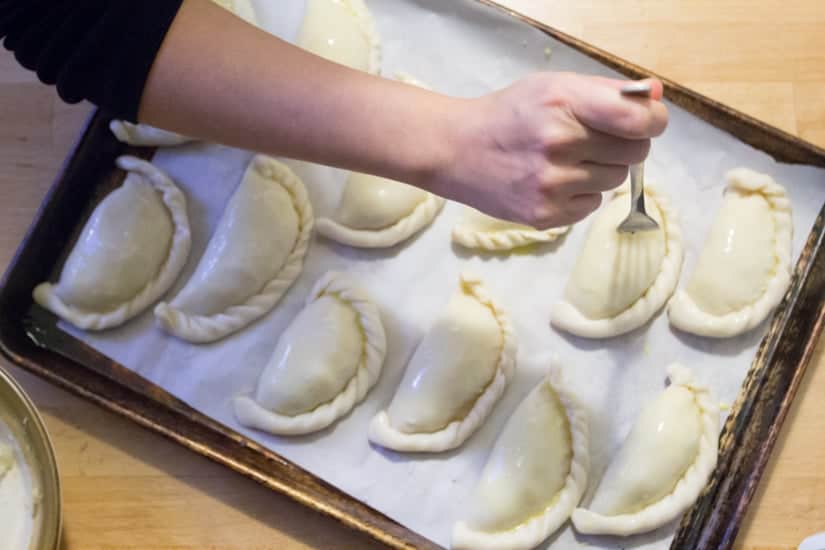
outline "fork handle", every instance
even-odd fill
[[[646,212],[644,202],[643,183],[644,185],[644,172],[642,164],[635,164],[630,166],[630,176],[631,198],[632,202],[636,206],[635,210],[641,212]]]

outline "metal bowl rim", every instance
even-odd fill
[[[43,456],[37,456],[45,462],[38,469],[44,485],[41,489],[44,499],[47,492],[45,486],[50,484],[54,491],[54,502],[48,503],[54,506],[54,513],[56,517],[53,527],[42,522],[39,539],[33,539],[39,542],[38,549],[49,550],[59,548],[62,531],[63,514],[62,509],[62,490],[55,452],[51,439],[42,416],[34,403],[21,386],[1,364],[0,367],[0,386],[6,386],[11,390],[10,394],[12,398],[17,400],[33,421],[30,427],[42,446]]]

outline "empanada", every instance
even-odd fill
[[[372,17],[363,0],[307,0],[306,10],[298,41],[300,47],[329,60],[349,67],[374,74],[378,74],[380,70],[381,56],[380,42]]]
[[[515,369],[517,345],[510,319],[492,299],[480,280],[465,273],[461,278],[459,291],[453,295],[446,309],[434,323],[412,356],[400,385],[387,409],[379,413],[371,423],[369,437],[372,442],[391,449],[401,451],[439,452],[460,446],[485,420],[511,380]]]
[[[510,250],[536,243],[552,242],[570,230],[570,225],[542,230],[492,217],[471,208],[467,208],[463,218],[452,230],[452,241],[466,248],[494,251]]]
[[[671,365],[668,370],[671,384],[658,398],[644,407],[627,437],[605,472],[588,509],[578,508],[572,513],[572,522],[578,531],[585,534],[609,534],[625,536],[650,531],[677,518],[694,503],[705,486],[716,465],[718,444],[718,408],[711,398],[707,388],[696,383],[688,369],[679,365]]]
[[[539,383],[512,414],[499,436],[488,459],[471,499],[468,519],[457,523],[453,529],[452,546],[453,550],[526,550],[535,547],[557,530],[568,518],[581,499],[586,488],[589,465],[589,431],[586,413],[575,397],[563,389],[556,376],[552,383],[549,377]]]
[[[170,178],[150,163],[133,157],[122,156],[117,159],[117,166],[128,172],[124,183],[100,202],[85,225],[64,265],[58,283],[42,283],[34,289],[33,296],[35,301],[78,328],[100,330],[120,325],[137,315],[161,297],[172,285],[184,267],[190,250],[191,238],[185,197]]]
[[[212,342],[243,328],[264,315],[273,308],[301,272],[313,225],[312,209],[303,183],[286,165],[263,155],[257,155],[251,161],[237,189],[228,204],[193,275],[171,303],[161,303],[155,309],[155,315],[161,327],[179,338],[196,343]]]
[[[330,272],[320,279],[308,297],[304,308],[281,335],[272,357],[261,376],[255,396],[239,396],[234,401],[235,416],[242,425],[280,435],[305,434],[323,429],[350,411],[370,390],[380,375],[386,352],[386,339],[378,310],[365,293],[344,274]]]
[[[193,141],[193,139],[176,133],[164,130],[145,124],[135,124],[120,120],[112,120],[109,126],[111,131],[120,142],[135,146],[156,147],[168,147],[180,145]]]
[[[333,218],[318,218],[317,223],[318,232],[331,239],[350,246],[366,248],[391,247],[409,238],[432,222],[445,203],[444,199],[409,185],[384,178],[360,173],[351,173],[348,179],[340,202]]]
[[[556,305],[552,314],[552,325],[578,336],[590,338],[603,338],[623,334],[641,326],[654,316],[672,294],[679,278],[683,257],[682,239],[676,212],[660,191],[648,184],[646,188],[647,210],[660,226],[657,230],[632,233],[618,233],[617,228],[629,211],[628,188],[622,187],[596,215],[565,290],[564,298]]]
[[[792,235],[791,203],[783,187],[768,176],[740,167],[726,174],[727,184],[722,204],[691,278],[686,287],[678,290],[670,302],[668,312],[671,323],[679,329],[699,335],[715,337],[728,337],[740,334],[753,328],[763,321],[781,300],[790,284]]]

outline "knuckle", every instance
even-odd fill
[[[560,90],[554,87],[543,90],[543,94],[541,99],[543,105],[552,109],[561,111],[565,113],[569,111],[569,102],[565,94]]]
[[[539,190],[544,194],[552,194],[558,190],[556,189],[560,186],[559,176],[556,169],[551,166],[542,171],[539,177],[538,184]]]
[[[531,212],[529,226],[539,229],[544,229],[550,226],[550,220],[552,217],[551,209],[544,205],[534,206]]]
[[[581,136],[571,128],[565,124],[557,122],[558,123],[544,124],[540,129],[538,138],[541,146],[544,150],[557,153],[567,151],[576,146],[581,140]]]
[[[540,204],[539,206],[535,206],[531,209],[529,219],[530,225],[535,227],[538,224],[547,216],[546,208]]]
[[[558,75],[547,72],[539,72],[526,76],[523,81],[524,89],[532,101],[544,106],[554,106],[565,102],[564,95],[561,91],[558,82]]]
[[[542,148],[548,150],[555,150],[560,148],[565,145],[566,137],[563,132],[561,132],[558,126],[553,124],[545,124],[539,129],[538,136],[539,143]]]

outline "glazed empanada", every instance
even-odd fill
[[[298,41],[300,47],[329,60],[359,70],[375,74],[379,73],[381,59],[380,42],[372,17],[363,0],[308,0],[305,14]]]
[[[541,230],[492,217],[471,208],[467,208],[463,219],[452,230],[452,241],[466,248],[494,251],[510,250],[536,243],[552,242],[569,230],[571,226],[566,226]]]
[[[718,409],[710,397],[708,389],[695,383],[689,370],[681,365],[671,365],[668,370],[671,384],[658,398],[644,407],[629,434],[609,465],[598,487],[589,509],[577,508],[572,515],[572,521],[578,531],[585,534],[608,534],[626,536],[650,531],[679,517],[697,499],[714,470],[717,459],[718,437]]]
[[[727,183],[722,204],[691,278],[686,287],[678,290],[670,302],[668,312],[671,323],[679,329],[699,335],[715,337],[735,336],[753,328],[763,321],[781,300],[790,284],[792,235],[791,204],[784,188],[768,176],[740,167],[727,173]]]
[[[102,330],[120,325],[137,315],[157,300],[170,288],[184,267],[190,250],[191,239],[185,197],[168,176],[148,162],[130,156],[122,156],[117,159],[118,167],[128,172],[124,183],[100,202],[85,225],[64,265],[57,284],[43,283],[34,288],[33,296],[35,301],[78,328],[92,330]]]
[[[427,193],[415,187],[376,176],[358,173],[351,173],[348,179],[335,215],[338,222],[330,220],[336,229],[342,227],[346,229],[365,230],[371,233],[375,233],[397,224],[399,220],[408,218],[413,211],[427,199]]]
[[[155,315],[161,327],[179,338],[196,343],[212,342],[243,328],[264,315],[273,308],[301,272],[313,225],[312,210],[303,182],[285,165],[264,155],[257,155],[251,161],[237,189],[229,202],[193,275],[171,303],[161,303],[155,309]]]
[[[373,386],[380,375],[386,352],[386,340],[378,309],[362,291],[346,275],[330,272],[320,279],[308,297],[304,308],[281,335],[272,357],[261,376],[255,396],[239,396],[234,401],[235,416],[242,425],[280,435],[299,435],[321,430],[349,412]]]
[[[168,147],[180,145],[193,141],[193,139],[185,136],[157,128],[144,124],[135,124],[120,120],[112,120],[109,126],[111,131],[119,141],[133,146],[160,147]]]
[[[589,431],[586,413],[577,400],[558,383],[558,378],[552,383],[549,377],[537,385],[509,418],[495,444],[471,499],[468,519],[457,523],[453,530],[451,547],[455,550],[526,550],[535,547],[558,529],[568,518],[581,499],[586,488],[589,465]]]
[[[511,380],[515,367],[517,345],[510,319],[493,300],[478,278],[466,274],[461,277],[459,292],[453,295],[446,309],[435,322],[421,342],[410,360],[400,385],[387,409],[376,416],[370,425],[369,438],[373,443],[398,451],[439,452],[458,447],[483,423]]]
[[[639,327],[649,320],[662,307],[673,292],[681,270],[683,255],[681,236],[676,213],[662,193],[648,184],[645,192],[648,213],[659,223],[659,230],[631,233],[618,233],[617,228],[629,211],[628,187],[621,188],[605,206],[597,213],[565,290],[564,298],[555,306],[552,316],[552,325],[571,333],[586,338],[603,338],[623,334]]]
[[[258,26],[258,21],[256,13],[251,1],[252,0],[211,0],[216,4],[228,10],[252,25]]]
[[[384,178],[360,173],[351,173],[347,181],[341,199],[333,218],[318,218],[317,223],[318,232],[331,239],[350,246],[368,248],[391,247],[407,239],[431,223],[443,206],[444,199],[409,185]]]

